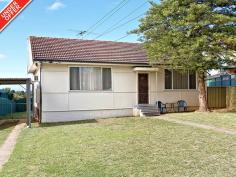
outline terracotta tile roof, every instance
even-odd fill
[[[32,53],[33,61],[44,61],[79,62],[101,63],[128,64],[148,64],[147,57],[145,50],[142,48],[142,44],[134,43],[117,42],[107,41],[86,40],[74,39],[57,38],[41,37],[30,37],[30,41]]]

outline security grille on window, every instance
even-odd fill
[[[111,74],[111,68],[91,67],[71,67],[70,70],[70,90],[85,90],[89,91],[104,90],[111,90],[112,86]]]
[[[165,69],[165,89],[196,89],[196,73],[192,71],[184,72],[179,71],[181,70],[171,70]]]

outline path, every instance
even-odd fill
[[[218,132],[224,133],[232,135],[235,135],[236,137],[236,131],[231,129],[221,128],[211,125],[208,125],[196,123],[189,121],[184,121],[171,118],[161,117],[162,116],[158,117],[158,119],[167,121],[179,124],[186,125],[190,126],[204,129],[211,130]]]
[[[8,161],[13,150],[15,146],[16,142],[17,139],[21,131],[25,126],[25,123],[24,123],[20,121],[15,127],[9,135],[2,146],[0,148],[0,169],[2,168],[4,164]]]

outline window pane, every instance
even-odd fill
[[[172,71],[170,70],[165,69],[165,89],[172,89]]]
[[[79,72],[79,68],[75,67],[71,68],[70,69],[70,90],[80,90],[80,79]]]
[[[194,71],[189,71],[189,89],[196,89],[196,72]]]
[[[102,83],[101,74],[102,76],[101,72],[101,68],[98,67],[94,68],[96,67],[92,68],[91,69],[91,90],[102,90]]]
[[[188,89],[188,74],[189,73],[185,72],[184,73],[179,70],[180,71],[174,70],[173,71],[173,88],[176,89]]]
[[[103,84],[102,82],[103,88],[103,90],[111,90],[112,88],[111,72],[111,68],[103,68],[102,76]]]
[[[80,68],[81,82],[81,90],[91,90],[90,85],[91,81],[90,78],[91,68],[87,67],[82,67]]]

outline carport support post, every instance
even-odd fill
[[[31,128],[31,91],[30,87],[31,83],[31,79],[27,79],[26,83],[26,87],[27,99],[27,124],[28,128]]]

